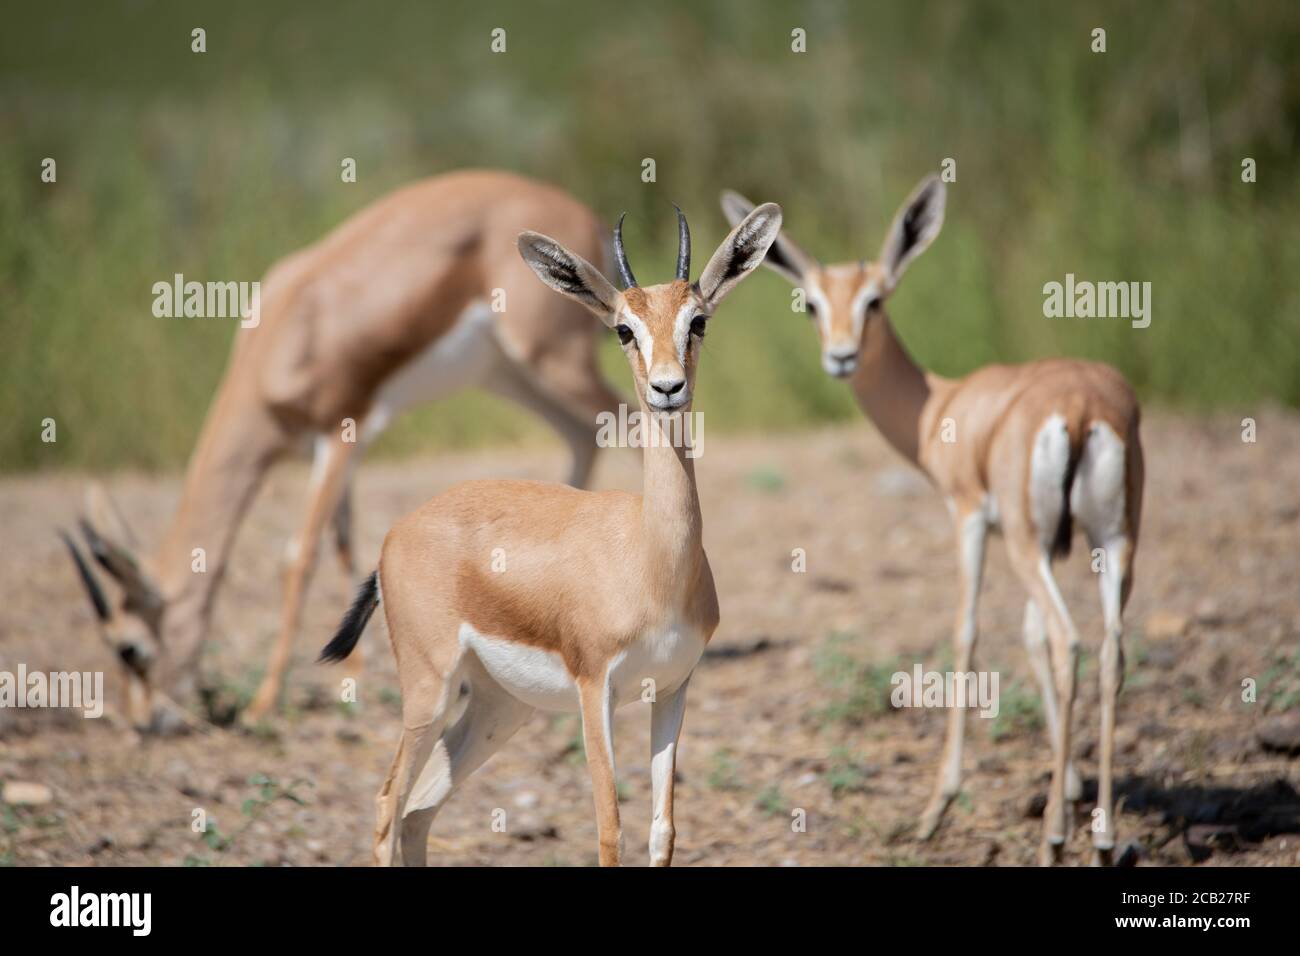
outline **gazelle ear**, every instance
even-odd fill
[[[802,282],[805,274],[816,265],[816,260],[790,239],[786,231],[781,231],[769,249],[762,263],[796,285]],[[722,210],[730,225],[736,226],[755,208],[754,204],[742,195],[726,189],[721,195]]]
[[[712,256],[701,275],[698,284],[700,292],[711,308],[716,306],[738,283],[761,264],[780,231],[782,216],[781,208],[773,203],[766,203],[752,210],[726,237]]]
[[[94,560],[121,585],[133,602],[142,608],[161,607],[163,602],[160,590],[137,556],[132,537],[115,505],[100,486],[92,485],[87,494],[87,517],[80,520],[79,527]]]
[[[107,600],[94,573],[69,534],[60,530],[59,535],[67,548],[73,561],[79,577],[89,597],[97,617],[101,621],[107,621],[111,616]]]
[[[938,175],[930,174],[914,191],[897,213],[880,253],[879,262],[885,269],[891,289],[901,277],[909,263],[929,246],[939,232],[943,224],[946,196],[946,187]]]
[[[586,260],[566,249],[557,241],[536,232],[526,231],[519,234],[517,245],[523,259],[544,283],[556,291],[583,304],[607,325],[612,327],[618,307],[619,293],[597,268]]]

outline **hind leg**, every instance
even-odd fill
[[[1077,690],[1077,676],[1080,645],[1078,634],[1053,576],[1049,557],[1032,538],[1008,536],[1008,550],[1014,570],[1034,601],[1045,613],[1050,644],[1050,656],[1057,697],[1055,710],[1057,715],[1053,751],[1053,768],[1044,820],[1040,862],[1046,866],[1060,861],[1067,836],[1068,812],[1065,785],[1071,747],[1072,712]]]
[[[279,629],[265,675],[241,721],[247,725],[254,725],[271,714],[277,705],[291,660],[293,643],[298,632],[305,595],[314,570],[319,540],[326,524],[332,517],[346,485],[357,445],[330,436],[319,441],[307,503],[307,509],[300,531],[290,544],[288,565],[285,573]]]
[[[427,844],[429,831],[436,814],[462,783],[508,741],[533,712],[533,708],[512,697],[484,675],[469,681],[468,704],[459,720],[442,734],[432,748],[427,762],[419,772],[405,809],[401,827],[402,860],[405,866],[425,866],[427,862]]]
[[[987,522],[982,512],[975,507],[958,511],[957,523],[960,593],[953,638],[955,655],[955,670],[958,674],[969,672],[977,633],[977,607],[982,578],[987,536]],[[944,750],[933,793],[919,824],[918,835],[921,840],[929,840],[938,828],[947,809],[960,790],[963,744],[966,708],[952,707],[949,711]]]
[[[537,413],[565,438],[573,457],[567,482],[577,488],[587,486],[596,454],[597,416],[602,412],[617,412],[624,399],[607,384],[600,372],[597,347],[602,328],[582,306],[556,297],[551,291],[538,282],[513,248],[502,251],[490,283],[509,290],[510,308],[502,314],[497,330],[502,360],[485,386]],[[544,221],[534,225],[543,229]]]
[[[1026,602],[1023,629],[1023,638],[1031,668],[1039,686],[1049,739],[1054,749],[1059,738],[1058,725],[1059,718],[1053,673],[1048,649],[1045,624],[1042,609],[1031,599]],[[1072,758],[1067,753],[1065,789],[1066,800],[1073,804],[1082,798],[1082,783]]]
[[[1108,543],[1105,548],[1105,563],[1099,579],[1105,630],[1100,656],[1101,751],[1097,808],[1094,812],[1092,835],[1095,852],[1093,864],[1109,865],[1115,843],[1113,775],[1114,740],[1117,700],[1123,677],[1122,615],[1132,584],[1131,562],[1132,548],[1127,537],[1121,537]]]
[[[332,519],[332,526],[336,555],[349,587],[354,590],[362,583],[357,578],[353,545],[353,532],[354,524],[352,503],[353,497],[353,484],[349,473]],[[364,659],[365,637],[364,633],[344,663],[346,676],[359,682],[364,670]]]
[[[415,783],[448,723],[454,718],[452,693],[459,687],[461,679],[459,659],[443,672],[428,668],[418,675],[409,672],[403,675],[403,731],[390,771],[376,798],[376,822],[373,839],[374,864],[378,866],[394,866],[399,852],[399,829]],[[402,634],[400,629],[394,629],[394,608],[389,604],[385,609],[389,619],[390,635]]]
[[[589,479],[594,461],[596,448],[594,439],[596,426],[594,415],[589,427],[585,421],[546,391],[534,380],[530,371],[505,358],[485,384],[493,393],[510,400],[539,416],[565,440],[571,455],[571,468],[566,482],[575,487],[584,487]]]
[[[441,727],[441,722],[412,728],[404,728],[390,771],[376,799],[377,816],[373,839],[373,861],[376,866],[394,866],[397,854],[397,836],[394,831],[394,821],[401,819],[412,774],[427,761]]]

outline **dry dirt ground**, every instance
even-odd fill
[[[888,708],[889,674],[898,669],[949,667],[955,567],[947,511],[865,423],[799,435],[709,440],[698,466],[707,540],[722,605],[722,623],[692,683],[679,765],[677,863],[689,865],[1032,864],[1049,762],[1034,686],[1020,642],[1023,599],[997,539],[990,550],[975,666],[1001,673],[1001,716],[970,721],[965,788],[935,841],[919,844],[911,832],[930,789],[943,733],[943,711]],[[1127,681],[1121,697],[1117,768],[1123,802],[1118,834],[1140,864],[1300,864],[1300,758],[1260,747],[1256,734],[1262,723],[1300,708],[1300,416],[1261,414],[1256,444],[1242,442],[1238,416],[1205,420],[1157,412],[1144,423],[1149,482],[1134,594],[1127,617]],[[381,614],[367,632],[368,667],[355,710],[338,704],[341,670],[311,663],[340,617],[351,591],[328,551],[316,576],[284,715],[263,735],[222,729],[175,739],[139,740],[120,726],[49,711],[0,711],[0,780],[43,783],[53,796],[40,806],[0,806],[0,861],[17,864],[204,865],[369,863],[374,796],[388,768],[399,729],[395,671]],[[453,797],[433,826],[429,859],[438,864],[587,865],[595,863],[595,827],[577,717],[537,715]],[[0,670],[103,669],[112,702],[117,677],[54,529],[74,518],[84,478],[53,475],[0,481]],[[280,559],[301,503],[304,468],[278,469],[245,523],[218,607],[205,669],[230,697],[252,691],[275,627]],[[487,476],[557,477],[566,462],[546,446],[365,467],[358,484],[359,553],[372,562],[391,522],[454,481]],[[1089,787],[1096,786],[1098,601],[1086,547],[1080,541],[1059,576],[1086,645],[1076,718],[1077,752]],[[619,711],[614,725],[628,863],[644,864],[649,814],[648,707],[637,702]],[[118,477],[111,484],[144,541],[155,540],[177,501],[178,477]],[[639,487],[637,453],[616,450],[598,464],[599,487]],[[1087,860],[1086,804],[1066,853],[1070,865]],[[1245,678],[1258,682],[1256,703],[1241,700]],[[806,551],[806,574],[790,569],[795,548]],[[192,829],[195,809],[206,811],[207,837]]]

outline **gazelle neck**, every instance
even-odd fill
[[[237,528],[262,479],[283,446],[283,435],[264,408],[242,395],[238,385],[227,382],[212,405],[187,470],[181,501],[152,559],[166,607],[163,623],[163,644],[167,662],[162,681],[181,692],[188,690],[208,627],[213,600],[220,585]]]
[[[694,581],[702,557],[702,518],[695,478],[690,435],[687,428],[691,412],[688,404],[672,417],[653,414],[642,401],[643,487],[641,538],[644,544],[645,570],[652,587],[666,598],[675,589],[681,591],[686,583]]]
[[[851,380],[852,387],[859,404],[891,445],[914,465],[924,470],[920,458],[926,424],[926,412],[937,392],[943,389],[947,381],[919,367],[899,340],[888,315],[883,312],[869,327],[861,360]]]

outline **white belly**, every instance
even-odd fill
[[[492,678],[505,690],[524,703],[545,711],[577,713],[579,705],[576,682],[557,653],[481,634],[463,622],[459,634],[461,645],[474,653]],[[609,677],[614,707],[647,697],[650,689],[657,695],[673,690],[691,673],[702,655],[705,644],[702,635],[697,629],[674,625],[642,636],[611,662]]]
[[[468,305],[450,328],[381,385],[376,395],[374,406],[363,427],[363,439],[369,441],[385,429],[393,419],[409,408],[449,395],[482,382],[501,359],[501,351],[495,339],[495,316],[485,301],[477,300]]]

